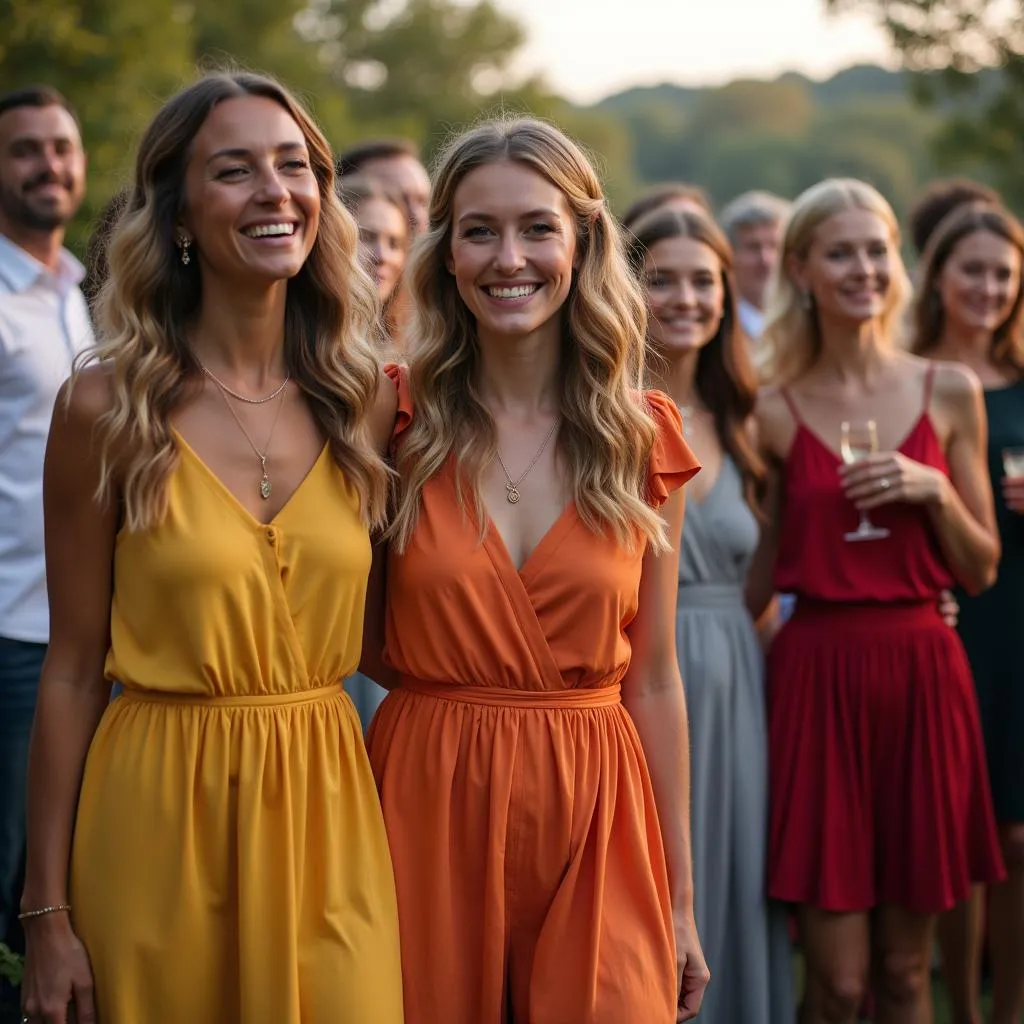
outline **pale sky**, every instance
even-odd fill
[[[865,14],[826,15],[824,0],[497,0],[497,5],[525,23],[531,40],[520,66],[525,70],[540,70],[557,92],[579,102],[591,102],[629,86],[671,81],[691,85],[718,84],[739,77],[769,78],[791,69],[819,78],[855,62],[892,63],[883,33]]]

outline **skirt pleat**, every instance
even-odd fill
[[[772,897],[838,912],[863,911],[884,903],[927,914],[942,912],[968,897],[973,884],[1000,880],[1003,870],[991,803],[976,698],[967,659],[955,631],[944,623],[934,605],[842,605],[803,602],[774,642],[769,658],[769,734],[770,774],[769,892]]]

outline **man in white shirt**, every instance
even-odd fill
[[[785,224],[790,212],[790,203],[768,192],[752,191],[738,196],[723,208],[720,215],[720,222],[734,250],[734,273],[738,295],[738,315],[744,331],[753,343],[756,362],[757,342],[762,333],[770,286],[779,258]]]
[[[17,921],[25,839],[25,798],[28,746],[38,680],[50,631],[44,569],[42,477],[45,446],[57,391],[71,372],[73,358],[93,341],[87,306],[79,286],[85,270],[63,246],[65,227],[80,206],[85,185],[85,158],[77,120],[64,98],[54,90],[40,86],[0,97],[0,939],[19,944]]]

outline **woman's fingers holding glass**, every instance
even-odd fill
[[[1011,510],[1019,514],[1024,514],[1024,477],[1005,477],[1002,482],[1002,492],[1007,505]]]

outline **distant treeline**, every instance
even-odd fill
[[[616,119],[626,131],[631,154],[627,192],[636,192],[646,184],[682,179],[702,185],[719,205],[746,189],[763,188],[791,198],[823,177],[841,175],[863,178],[878,187],[902,213],[926,180],[954,170],[986,179],[985,168],[949,161],[940,168],[933,154],[932,140],[943,120],[943,107],[925,108],[914,102],[908,75],[874,66],[855,66],[819,83],[798,74],[787,74],[772,82],[740,80],[721,87],[698,89],[669,84],[625,90],[600,102],[591,110]],[[627,182],[615,182],[617,193]]]

